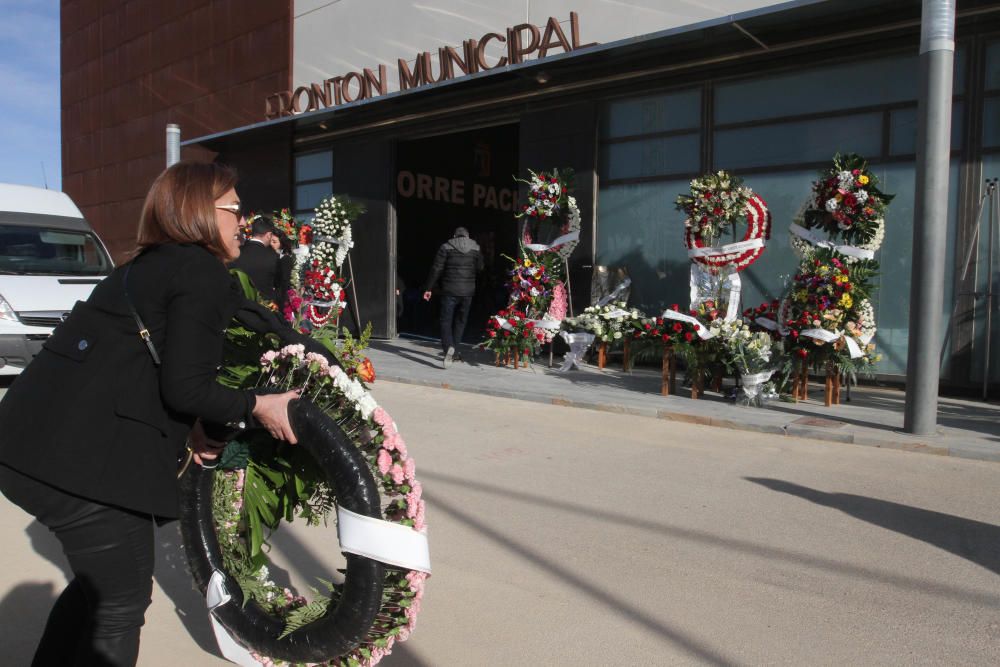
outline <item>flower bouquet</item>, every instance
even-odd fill
[[[581,227],[581,216],[576,200],[570,192],[574,173],[571,169],[553,169],[550,173],[529,171],[530,176],[528,180],[514,179],[529,186],[528,201],[516,216],[522,219],[521,240],[522,247],[533,252],[553,252],[563,261],[569,258],[579,241],[579,234]],[[558,223],[558,228],[542,230],[542,222]],[[533,242],[533,230],[535,239],[548,238],[547,244]]]
[[[884,217],[887,206],[895,196],[883,193],[878,187],[878,178],[869,168],[866,160],[856,154],[838,155],[834,157],[832,166],[820,174],[819,179],[813,183],[812,197],[803,216],[804,226],[808,229],[816,228],[825,232],[832,238],[842,239],[853,246],[875,250],[879,247],[884,236]]]
[[[742,404],[749,406],[761,407],[763,403],[762,391],[774,372],[772,359],[774,342],[767,332],[752,332],[749,325],[744,322],[733,321],[721,326],[719,339],[726,352],[726,364],[729,369],[739,375],[742,394]]]
[[[545,338],[543,330],[537,326],[536,320],[528,318],[523,311],[512,308],[507,308],[500,311],[487,321],[486,339],[479,346],[494,352],[497,366],[511,364],[516,370],[521,362],[527,368],[531,358]]]

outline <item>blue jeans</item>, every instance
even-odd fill
[[[443,351],[447,352],[449,347],[456,347],[461,343],[466,326],[473,297],[469,296],[464,297],[444,295],[441,300],[440,320],[441,342]]]

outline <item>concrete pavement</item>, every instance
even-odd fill
[[[902,432],[904,395],[900,390],[867,386],[852,388],[850,401],[827,409],[823,405],[823,386],[812,383],[809,401],[794,403],[771,400],[765,409],[738,407],[714,392],[706,392],[702,400],[690,400],[688,391],[669,397],[660,396],[660,369],[638,368],[630,373],[622,373],[620,358],[613,360],[604,371],[586,363],[579,369],[562,373],[547,367],[547,357],[527,369],[495,368],[490,353],[463,347],[462,351],[467,363],[455,363],[448,371],[441,369],[439,343],[402,338],[391,341],[374,341],[370,354],[380,378],[394,381],[539,402],[653,417],[673,421],[702,424],[753,432],[760,432],[984,460],[1000,461],[1000,406],[979,401],[944,398],[940,399],[937,436],[912,436]]]
[[[1000,663],[1000,470],[995,463],[928,456],[596,411],[379,381],[373,392],[392,414],[408,442],[426,493],[434,570],[415,635],[382,664],[391,666],[786,664],[791,665],[991,665]],[[0,502],[0,526],[7,538],[0,554],[0,615],[6,664],[25,664],[49,604],[63,580],[52,539],[9,504]],[[187,586],[172,530],[161,531],[156,591],[144,633],[140,666],[216,666],[201,599]],[[277,573],[297,582],[336,560],[335,532],[296,528],[279,531]]]

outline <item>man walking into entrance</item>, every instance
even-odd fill
[[[444,353],[443,367],[447,369],[456,357],[456,347],[461,344],[475,290],[477,274],[484,269],[484,261],[478,244],[470,238],[467,228],[459,227],[454,231],[454,237],[442,245],[437,252],[428,278],[426,282],[423,297],[426,302],[430,300],[434,286],[440,281],[441,308],[440,315],[441,342]]]

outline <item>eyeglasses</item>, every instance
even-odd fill
[[[224,210],[228,211],[232,213],[239,219],[245,218],[245,214],[242,208],[242,203],[232,203],[234,204],[218,205],[215,206],[216,209]]]

